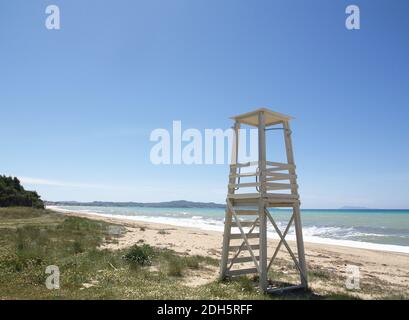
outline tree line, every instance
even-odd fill
[[[44,208],[44,204],[37,192],[33,191],[28,191],[24,189],[20,182],[18,178],[14,177],[8,177],[4,175],[0,175],[0,207],[5,207],[18,206],[38,208]]]

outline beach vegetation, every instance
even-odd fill
[[[146,244],[144,244],[140,246],[138,245],[134,245],[130,248],[128,250],[124,256],[122,257],[127,261],[142,266],[147,265],[151,265],[152,261],[152,257],[153,258],[155,253],[153,248]]]
[[[25,190],[21,184],[19,179],[15,177],[8,177],[0,174],[0,207],[10,207],[14,206],[27,207],[31,207],[40,209],[44,209],[44,204],[37,192],[33,191],[29,191]]]
[[[167,256],[165,267],[166,273],[169,276],[178,277],[182,277],[184,268],[183,261],[178,257],[174,255],[171,254]]]
[[[331,273],[325,269],[315,268],[310,267],[309,271],[308,272],[308,277],[311,279],[331,280]]]
[[[367,295],[374,291],[373,287],[363,286],[363,292],[353,293],[338,290],[343,286],[344,279],[323,273],[319,270],[311,269],[310,280],[313,289],[316,282],[325,285],[325,295],[314,295],[309,292],[296,295],[283,296],[262,294],[258,287],[257,277],[241,277],[235,280],[217,281],[218,260],[211,257],[178,253],[169,249],[151,246],[145,243],[137,243],[129,248],[106,249],[107,237],[111,235],[114,224],[84,218],[62,215],[48,210],[22,207],[18,208],[0,208],[0,299],[238,299],[357,299],[361,293]],[[280,266],[270,273],[271,279],[293,283],[298,281],[297,275],[286,267],[285,261],[277,260]],[[45,286],[47,266],[58,266],[60,273],[60,289],[50,290]],[[392,299],[404,298],[396,292],[390,291],[387,296]],[[333,287],[339,288],[332,291],[325,284],[336,281]],[[203,281],[204,276],[209,280]]]

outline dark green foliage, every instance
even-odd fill
[[[44,204],[37,192],[33,191],[26,191],[21,185],[19,180],[15,177],[7,177],[0,174],[0,207],[9,207],[14,206],[27,207],[31,207],[40,209],[44,209]]]
[[[145,244],[141,246],[136,245],[132,246],[128,251],[123,257],[126,261],[130,262],[135,263],[142,266],[151,264],[153,256],[154,256],[154,249],[150,246],[146,244]]]

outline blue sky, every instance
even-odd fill
[[[151,131],[156,128],[171,128],[173,120],[181,120],[183,128],[227,128],[232,125],[228,117],[263,106],[294,116],[293,137],[302,203],[305,208],[336,208],[346,205],[385,208],[409,208],[408,128],[409,86],[408,1],[371,0],[251,1],[238,0],[100,1],[60,0],[46,1],[0,0],[0,173],[21,177],[27,189],[35,189],[47,200],[163,201],[180,199],[223,202],[225,198],[228,170],[227,165],[155,166],[149,160]],[[362,30],[350,31],[345,28],[345,7],[350,4],[360,5]],[[47,30],[44,25],[46,5],[57,4],[61,11],[61,30]]]

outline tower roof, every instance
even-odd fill
[[[246,113],[232,117],[230,118],[236,120],[237,122],[253,126],[258,126],[259,122],[258,120],[258,116],[260,112],[264,112],[265,120],[265,125],[268,126],[274,125],[280,123],[284,121],[289,121],[293,119],[294,119],[294,117],[275,112],[266,108],[259,108],[259,109]]]

